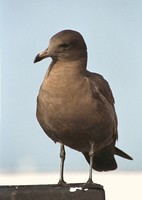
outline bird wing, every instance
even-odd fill
[[[114,143],[115,143],[115,142],[118,138],[117,123],[118,125],[117,118],[114,105],[115,103],[115,101],[110,87],[108,82],[104,79],[102,75],[96,73],[92,73],[88,72],[89,79],[92,81],[94,89],[95,91],[97,87],[97,89],[100,95],[98,95],[102,98],[100,99],[104,99],[107,104],[109,104],[111,107],[113,111],[114,115],[114,122],[115,120],[114,127],[113,139]]]
[[[115,101],[110,87],[108,83],[103,77],[102,75],[95,73],[91,73],[90,79],[93,81],[95,86],[97,86],[97,89],[98,87],[100,93],[104,96],[111,105],[114,106]]]

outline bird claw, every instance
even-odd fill
[[[99,184],[95,183],[91,180],[88,180],[83,186],[82,188],[84,192],[85,189],[103,189],[103,186]]]
[[[68,184],[63,180],[58,180],[60,181],[56,184],[59,186],[66,186]]]

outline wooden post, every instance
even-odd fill
[[[67,184],[66,186],[50,185],[27,185],[21,186],[23,185],[17,186],[0,186],[0,200],[105,200],[105,193],[103,187],[101,186],[97,188],[93,189],[87,189],[83,190],[82,188],[83,184],[79,183],[81,184]]]

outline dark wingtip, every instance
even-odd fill
[[[121,150],[119,148],[115,147],[115,154],[129,160],[133,160],[133,158]]]

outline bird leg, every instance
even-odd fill
[[[94,150],[94,143],[91,143],[91,147],[89,153],[90,160],[89,173],[89,177],[87,183],[92,184],[93,183],[92,176],[92,170],[93,164]]]
[[[94,189],[99,188],[99,189],[103,187],[99,184],[94,183],[92,179],[92,175],[93,163],[93,158],[95,153],[94,150],[94,143],[91,143],[91,147],[89,153],[90,161],[89,172],[89,176],[88,180],[83,186],[83,190],[87,188],[92,189]]]
[[[60,156],[61,160],[60,167],[60,175],[58,184],[61,185],[67,184],[66,183],[66,181],[65,183],[63,175],[64,173],[64,166],[65,156],[66,152],[65,154],[65,149],[63,144],[60,144]]]

